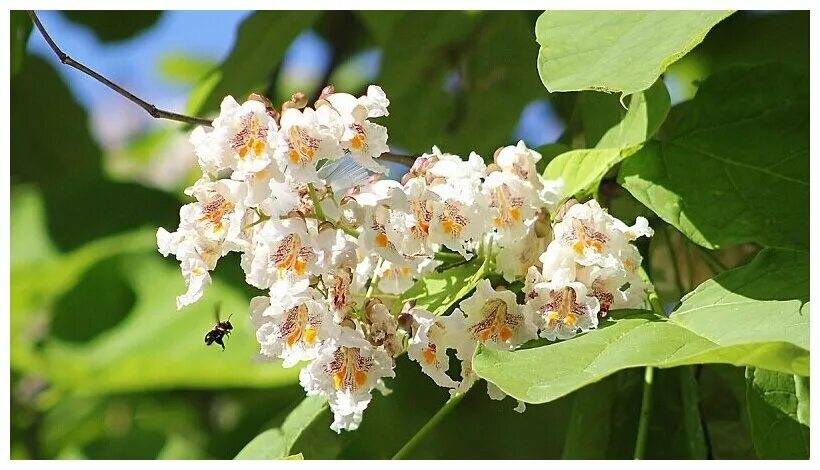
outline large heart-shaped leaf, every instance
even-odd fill
[[[474,368],[478,375],[496,384],[509,395],[526,402],[541,403],[555,399],[624,368],[643,366],[669,367],[686,364],[721,363],[756,366],[793,374],[809,375],[807,254],[799,252],[769,249],[762,251],[751,264],[728,271],[703,284],[685,298],[680,308],[667,320],[649,312],[633,311],[625,312],[603,321],[599,329],[573,339],[531,349],[509,352],[480,349],[475,358]]]
[[[536,24],[536,39],[541,46],[538,56],[538,68],[542,81],[550,92],[585,90],[620,92],[627,95],[649,88],[666,68],[688,52],[701,41],[713,26],[731,13],[723,11],[547,11],[540,16]]]
[[[749,67],[734,67],[712,76],[704,82],[693,101],[679,111],[677,118],[664,131],[663,141],[647,145],[621,165],[619,180],[640,201],[695,242],[707,248],[718,248],[745,242],[757,242],[770,246],[807,248],[809,236],[809,133],[808,76],[806,71],[789,66],[772,64]]]

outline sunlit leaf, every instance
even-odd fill
[[[700,43],[711,28],[731,13],[723,11],[548,11],[539,16],[536,26],[536,38],[541,47],[538,56],[538,68],[542,81],[550,92],[584,90],[619,92],[627,95],[649,88],[666,68]]]

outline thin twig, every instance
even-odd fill
[[[416,434],[392,457],[392,460],[398,460],[405,459],[410,452],[415,448],[422,439],[428,435],[430,431],[438,425],[442,420],[462,399],[466,392],[454,394]]]
[[[30,10],[28,13],[36,27],[58,58],[62,64],[67,65],[76,69],[95,79],[142,108],[150,115],[155,118],[164,119],[193,124],[197,124],[211,127],[211,121],[207,119],[188,116],[160,109],[140,98],[93,70],[81,63],[73,59],[61,50],[47,32],[35,12]]]

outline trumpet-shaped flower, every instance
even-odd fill
[[[300,383],[305,389],[308,395],[325,395],[335,418],[330,428],[339,433],[342,429],[353,430],[358,428],[364,411],[372,399],[372,391],[384,377],[395,377],[393,360],[383,348],[375,347],[369,343],[360,329],[343,327],[338,338],[330,340],[322,345],[317,358],[300,372]]]
[[[340,336],[340,326],[334,323],[332,314],[327,304],[315,290],[309,289],[295,295],[280,296],[273,299],[269,297],[254,297],[250,303],[250,317],[257,329],[256,335],[261,347],[261,355],[283,359],[283,367],[291,367],[300,361],[311,360],[317,357],[322,342]]]

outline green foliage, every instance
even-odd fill
[[[415,154],[430,150],[433,141],[445,151],[462,154],[475,150],[489,160],[497,147],[508,143],[523,107],[531,101],[545,95],[533,73],[530,61],[536,49],[532,41],[527,18],[523,12],[432,12],[405,12],[399,17],[393,12],[380,12],[367,15],[369,25],[383,18],[393,26],[388,31],[382,29],[375,33],[383,48],[383,64],[377,81],[391,99],[390,116],[383,122],[391,130],[391,142]]]
[[[280,427],[270,429],[260,434],[248,443],[236,456],[236,460],[283,459],[291,459],[291,450],[293,445],[305,428],[312,424],[318,416],[328,409],[327,402],[323,397],[314,396],[306,398],[289,413]]]
[[[268,79],[276,70],[292,40],[303,30],[310,27],[319,15],[319,11],[264,11],[252,14],[242,22],[239,28],[236,41],[231,52],[221,65],[212,71],[192,94],[188,107],[194,114],[204,114],[216,111],[222,99],[227,95],[231,95],[240,101],[253,92],[264,93]]]
[[[808,74],[800,69],[783,65],[762,65],[731,68],[712,76],[703,84],[694,100],[682,109],[676,119],[664,128],[661,141],[647,145],[623,164],[618,180],[640,201],[695,242],[707,248],[717,248],[745,242],[756,242],[771,246],[808,248],[809,182]]]
[[[748,368],[746,372],[747,385],[746,389],[752,433],[757,456],[765,459],[809,459],[809,378],[760,369]]]
[[[211,60],[197,57],[185,53],[177,52],[171,52],[163,55],[158,64],[158,70],[162,78],[172,83],[180,84],[188,86],[193,86],[203,77],[216,66]]]
[[[437,315],[445,313],[450,307],[469,294],[486,275],[486,260],[476,258],[468,262],[421,278],[409,289],[402,296],[399,305],[414,300],[416,307],[425,309]]]
[[[640,149],[640,147],[623,148],[588,149],[572,150],[562,154],[550,161],[544,173],[545,177],[551,179],[562,178],[564,182],[562,193],[565,199],[576,195],[580,197],[591,195],[596,191],[602,179],[610,169]]]
[[[17,10],[10,11],[10,49],[11,75],[14,76],[22,67],[25,56],[26,45],[33,26],[32,22],[28,15],[25,11]]]
[[[145,10],[131,11],[119,11],[114,14],[107,11],[72,10],[63,12],[67,19],[91,29],[98,39],[104,42],[115,42],[127,40],[152,27],[159,21],[162,12]]]
[[[550,92],[584,90],[615,92],[629,95],[649,88],[665,69],[696,46],[713,26],[731,13],[723,11],[637,11],[623,12],[601,11],[547,11],[540,16],[536,25],[536,38],[541,47],[538,56],[538,70],[544,84]]]
[[[568,127],[559,141],[541,147],[540,173],[565,179],[565,196],[595,197],[625,222],[643,214],[657,232],[641,249],[656,285],[685,278],[679,268],[695,243],[710,249],[729,247],[737,253],[706,282],[692,280],[657,290],[673,312],[668,317],[642,310],[615,312],[595,330],[564,342],[535,341],[517,352],[478,350],[473,369],[513,397],[531,403],[524,414],[513,412],[514,400],[490,401],[481,381],[410,451],[409,458],[633,458],[639,426],[648,425],[646,458],[807,458],[809,430],[808,155],[808,14],[802,11],[759,14],[715,12],[546,12],[537,19],[527,12],[255,12],[242,23],[231,53],[220,66],[170,53],[158,65],[166,79],[196,87],[188,103],[191,114],[211,115],[227,93],[240,99],[251,92],[317,91],[318,80],[335,82],[339,90],[358,94],[367,83],[356,69],[356,57],[375,48],[382,53],[377,79],[391,100],[390,145],[415,155],[435,145],[461,155],[475,149],[489,160],[496,148],[510,143],[523,106],[545,97]],[[407,356],[399,356],[389,398],[376,392],[359,430],[338,435],[328,428],[332,417],[324,399],[304,396],[294,370],[253,360],[259,347],[245,313],[250,297],[262,293],[247,287],[235,253],[222,260],[202,301],[178,312],[173,299],[185,289],[177,264],[156,253],[155,227],[175,227],[180,203],[176,196],[108,177],[102,152],[88,128],[89,117],[52,66],[24,49],[32,25],[24,12],[11,12],[11,420],[12,458],[164,458],[339,459],[390,458],[420,431],[449,398]],[[481,256],[425,276],[399,299],[393,313],[407,300],[440,315],[451,311],[490,271],[487,260]],[[283,73],[282,58],[295,37],[309,29],[328,42],[332,59],[323,77],[297,81]],[[69,12],[66,17],[89,26],[103,42],[131,39],[157,22],[160,12]],[[116,157],[146,163],[188,128],[164,126],[118,150]],[[225,352],[202,344],[217,302],[236,325]],[[656,366],[648,422],[640,424],[644,366]],[[536,75],[552,91],[597,90],[548,95]],[[695,97],[670,109],[670,97],[691,97]]]

